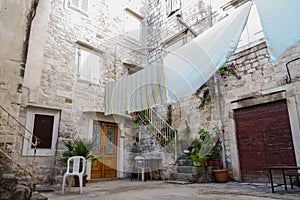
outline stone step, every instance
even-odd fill
[[[178,173],[186,173],[190,174],[197,175],[201,172],[205,171],[205,168],[203,167],[186,166],[185,166],[177,166],[176,169]]]
[[[180,155],[178,159],[189,159],[189,155],[184,153],[185,154]]]
[[[163,182],[165,183],[178,184],[184,185],[185,184],[189,184],[192,182],[182,181],[171,180],[167,180]]]
[[[194,165],[192,160],[188,159],[181,159],[177,160],[177,165],[180,166],[193,166]]]
[[[198,175],[196,175],[185,173],[173,173],[172,175],[172,179],[170,180],[177,181],[183,181],[191,183],[197,182],[198,178],[199,178]]]

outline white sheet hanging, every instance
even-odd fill
[[[300,40],[300,0],[255,0],[258,12],[268,49],[272,63],[276,61],[286,49]]]
[[[177,50],[168,54],[163,61],[164,65],[164,70],[168,99],[169,103],[179,101],[177,100],[191,95],[213,75],[217,69],[225,63],[235,50],[239,41],[242,32],[247,22],[251,7],[252,2],[249,2],[237,9],[230,15],[188,43]]]

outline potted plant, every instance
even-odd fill
[[[196,166],[201,166],[201,161],[203,161],[200,157],[199,153],[200,151],[202,142],[198,139],[194,139],[191,144],[189,148],[189,157],[193,162],[195,167]]]
[[[103,158],[102,156],[96,157],[91,154],[92,149],[95,147],[96,143],[94,142],[87,141],[80,139],[74,139],[76,140],[69,141],[65,141],[64,144],[67,149],[67,150],[63,152],[62,156],[60,159],[60,163],[64,166],[68,165],[67,164],[68,159],[73,156],[83,156],[87,161],[91,161],[92,162]],[[77,176],[74,176],[75,186],[78,187],[79,185],[79,181]],[[85,186],[86,182],[87,175],[85,174],[83,177],[83,186]]]
[[[221,143],[219,137],[214,139],[218,140],[217,141],[215,144],[215,145],[212,150],[212,157],[214,161],[214,165],[216,168],[211,171],[213,172],[216,182],[221,183],[227,182],[228,180],[228,173],[229,169],[227,168],[223,168],[221,164],[220,163],[220,153],[222,149]],[[218,131],[218,129],[215,130]]]

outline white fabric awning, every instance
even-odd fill
[[[157,64],[144,69],[133,74],[129,76],[125,76],[118,80],[107,83],[105,93],[105,114],[118,114],[122,113],[138,111],[153,107],[157,105],[165,104],[167,103],[166,98],[165,80],[164,79],[162,66]]]

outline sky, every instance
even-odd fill
[[[256,7],[255,3],[255,1],[251,10],[247,24],[242,34],[241,39],[238,45],[238,48],[246,48],[250,46],[250,45],[263,38],[264,37],[261,26]],[[226,13],[230,14],[230,12],[234,9],[232,8],[227,11],[224,12],[219,8],[231,0],[203,0],[204,2],[208,4],[210,3],[212,7],[213,12],[214,10],[225,15]]]

